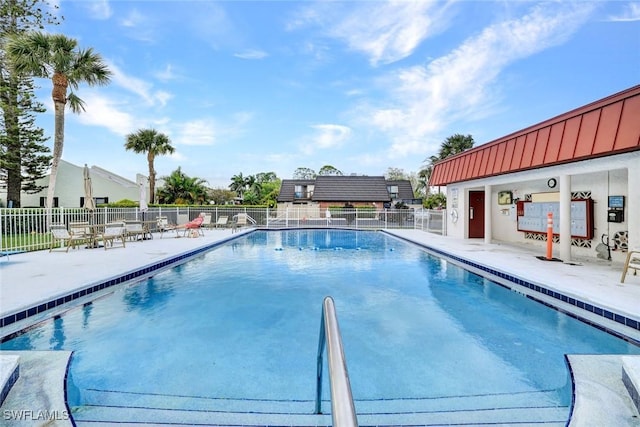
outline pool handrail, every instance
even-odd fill
[[[325,342],[327,348],[331,394],[332,419],[334,427],[357,427],[358,424],[348,374],[335,307],[332,297],[326,296],[323,301],[317,358],[317,380],[315,414],[321,414],[321,408],[323,357]]]

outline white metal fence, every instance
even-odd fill
[[[444,210],[408,209],[388,209],[379,211],[345,208],[330,208],[330,218],[323,212],[311,217],[308,209],[302,208],[275,209],[261,208],[249,208],[233,206],[208,206],[206,207],[155,207],[143,212],[136,208],[100,208],[91,212],[81,208],[54,208],[50,210],[35,208],[0,208],[0,253],[5,253],[49,249],[51,236],[49,232],[50,224],[68,224],[72,222],[88,222],[94,224],[105,224],[112,221],[131,220],[149,221],[151,232],[155,232],[155,221],[160,216],[167,217],[170,224],[181,224],[194,218],[201,212],[212,213],[212,224],[217,222],[219,217],[227,216],[231,225],[239,213],[247,215],[248,225],[261,228],[314,228],[389,229],[397,228],[416,229],[439,234],[445,234]]]

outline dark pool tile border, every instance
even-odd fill
[[[548,296],[596,315],[611,320],[640,332],[640,322],[636,320],[586,302],[581,301],[575,298],[533,283],[521,278],[469,260],[452,254],[437,248],[431,246],[398,236],[390,234],[395,237],[417,245],[446,258],[454,260],[462,264],[500,278],[504,280],[527,288],[535,292]],[[576,314],[568,311],[544,301],[532,295],[527,295],[527,298],[534,300],[597,328],[634,344],[640,346],[640,341],[627,336]],[[502,286],[509,287],[500,283],[494,282]]]
[[[640,396],[639,392],[636,388],[623,365],[622,374],[622,381],[625,387],[629,393],[632,401],[639,412],[640,410]]]
[[[84,289],[78,290],[66,295],[54,298],[50,300],[17,312],[13,314],[0,318],[0,328],[8,326],[14,323],[28,318],[52,309],[70,302],[82,297],[86,296],[113,286],[148,276],[152,273],[174,265],[178,265],[191,258],[226,243],[239,237],[244,236],[249,233],[244,233],[239,235],[230,237],[202,247],[180,254],[146,266],[138,270],[131,271],[92,285]]]
[[[0,407],[4,402],[11,389],[18,379],[20,375],[19,368],[19,363],[17,363],[11,374],[5,383],[0,391]]]

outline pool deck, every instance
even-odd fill
[[[128,242],[125,248],[70,249],[68,253],[61,250],[14,254],[0,258],[0,319],[7,316],[69,294],[118,275],[124,274],[202,248],[214,245],[250,231],[241,230],[233,235],[230,229],[205,230],[205,236],[197,238],[177,238],[169,232],[161,238],[156,234],[152,240]],[[417,230],[388,230],[389,234],[434,250],[440,254],[451,255],[455,263],[467,262],[488,267],[492,271],[523,279],[572,298],[612,312],[630,321],[640,322],[640,276],[628,275],[625,284],[620,283],[622,266],[602,260],[577,260],[567,263],[540,260],[536,257],[543,254],[539,248],[496,243],[487,244],[482,240],[465,240],[431,234]],[[640,342],[640,331],[599,315],[597,316],[546,296],[532,295],[536,299],[556,305],[562,310],[578,313],[585,318]],[[605,411],[597,396],[579,394],[581,398],[576,400],[576,411],[571,425],[597,425],[581,422]],[[596,384],[602,366],[610,367],[613,362],[609,359],[599,361],[594,358],[580,361],[579,372],[582,379],[585,374],[592,377],[582,384]],[[15,388],[8,394],[2,409],[34,409],[24,401],[26,395],[17,380]],[[638,425],[638,412],[629,396],[622,396],[628,414],[620,414],[624,422],[617,420],[615,426]],[[46,318],[47,313],[19,321],[0,329],[0,335],[5,336]],[[31,356],[27,356],[20,369],[20,378],[29,378]],[[62,393],[56,381],[50,393]],[[601,387],[607,387],[607,380],[603,374]],[[529,289],[522,289],[523,294],[536,294]],[[98,292],[86,297],[87,301],[98,296]],[[53,425],[71,425],[60,421]],[[619,401],[615,412],[620,413]],[[75,305],[86,301],[80,298]]]

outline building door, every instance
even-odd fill
[[[468,211],[469,238],[484,238],[484,211],[485,195],[484,191],[470,191],[469,194],[469,213]]]

